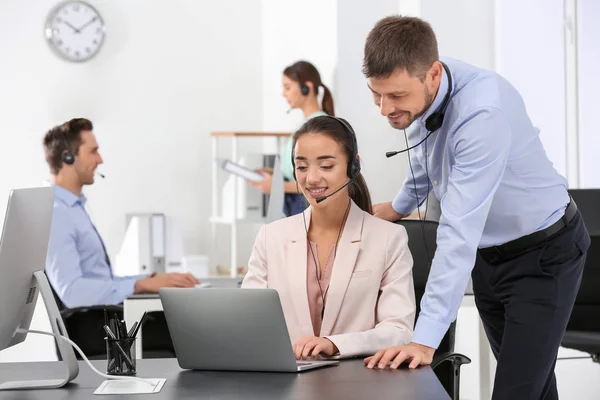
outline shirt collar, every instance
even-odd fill
[[[72,207],[79,203],[83,206],[87,200],[83,193],[78,196],[67,190],[57,185],[52,185],[55,189],[55,197],[59,199],[64,203],[70,207]]]
[[[442,68],[442,75],[440,85],[435,98],[432,104],[427,110],[419,119],[419,123],[423,126],[425,126],[425,123],[428,117],[435,112],[439,108],[442,103],[445,96],[448,90],[448,79],[447,74],[445,68]]]

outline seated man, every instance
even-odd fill
[[[46,273],[51,284],[62,302],[69,308],[85,306],[122,303],[126,297],[134,293],[155,293],[162,287],[193,287],[200,282],[190,274],[168,273],[122,277],[113,276],[109,258],[102,240],[85,209],[86,198],[82,193],[83,186],[93,184],[96,167],[103,162],[99,152],[91,121],[84,119],[73,119],[46,132],[43,142],[46,159],[51,171],[51,182],[55,188],[54,210],[46,263]]]

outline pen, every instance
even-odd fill
[[[139,330],[142,325],[144,320],[145,320],[147,313],[148,312],[144,312],[144,313],[137,326],[134,332],[133,333],[132,337],[134,338],[136,337]]]
[[[132,334],[136,331],[136,328],[138,324],[137,320],[132,326],[130,330],[127,335],[127,338],[132,338]]]
[[[109,325],[111,332],[113,332],[113,336],[115,336],[115,339],[119,339],[118,335],[119,335],[117,328],[116,321],[113,319],[111,319]]]
[[[125,361],[128,365],[131,370],[135,369],[131,360],[118,342],[115,342],[116,347],[124,358]],[[111,339],[116,340],[117,340],[117,338],[108,326],[104,325],[104,329]]]
[[[117,313],[114,313],[114,318],[116,326],[116,332],[114,332],[116,335],[118,339],[123,339],[122,334],[121,322]]]
[[[120,326],[121,330],[120,331],[120,335],[121,339],[125,339],[128,337],[127,332],[126,324],[124,320],[121,320],[120,322]]]

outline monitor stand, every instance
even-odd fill
[[[79,374],[79,365],[74,352],[72,346],[66,342],[55,338],[59,354],[63,364],[67,367],[65,373],[62,378],[39,380],[9,381],[0,384],[0,390],[35,389],[45,389],[58,388],[63,386],[74,379]],[[44,301],[51,325],[53,334],[69,337],[68,335],[48,281],[43,270],[39,270],[34,273],[34,284],[37,283],[37,287]]]

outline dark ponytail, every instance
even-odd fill
[[[357,206],[367,213],[372,214],[372,204],[369,190],[368,189],[366,181],[360,172],[359,175],[350,183],[349,188],[349,195],[353,201],[357,204]]]
[[[323,111],[329,115],[334,116],[334,107],[332,95],[330,91],[322,82],[320,74],[314,65],[307,61],[301,60],[285,68],[283,74],[288,77],[288,78],[301,84],[306,84],[307,82],[311,82],[313,87],[312,95],[317,96],[319,87],[322,86],[324,91],[321,107]]]
[[[328,114],[328,115],[333,116],[335,115],[334,111],[334,107],[333,100],[330,90],[323,84],[320,85],[323,87],[324,93],[321,106],[323,111]]]
[[[293,134],[293,149],[298,139],[305,134],[311,133],[318,134],[323,134],[329,136],[341,145],[347,158],[350,159],[353,154],[358,154],[358,148],[355,153],[352,148],[354,139],[350,136],[355,134],[350,132],[338,119],[325,116],[318,116],[310,119],[303,124],[298,131]],[[370,194],[365,180],[361,172],[351,182],[348,186],[349,196],[360,209],[372,215],[372,204]],[[294,156],[292,153],[292,160]]]

